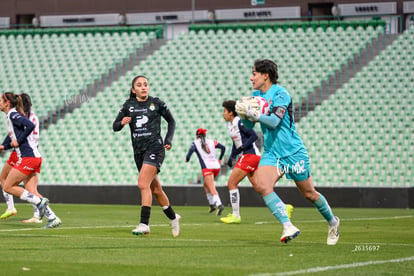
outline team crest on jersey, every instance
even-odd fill
[[[149,107],[150,110],[153,111],[155,110],[155,106],[152,102]]]

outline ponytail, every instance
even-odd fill
[[[3,95],[4,100],[13,108],[16,108],[17,111],[24,116],[25,116],[25,113],[23,107],[23,102],[22,98],[18,95],[17,95],[12,92],[7,92],[3,93]]]
[[[201,142],[202,149],[207,153],[209,154],[210,153],[210,149],[208,147],[206,143],[206,134],[207,130],[205,129],[199,128],[198,130],[197,128],[196,134],[197,138],[200,138]]]

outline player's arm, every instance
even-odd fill
[[[186,156],[185,162],[188,162],[190,159],[193,153],[195,152],[196,148],[194,144],[193,142]]]
[[[234,143],[233,142],[231,153],[228,160],[227,165],[230,167],[234,166],[233,165],[233,160],[236,159],[237,155],[238,155],[242,152],[243,148],[241,147],[238,149],[236,148]]]
[[[11,138],[8,136],[6,136],[2,144],[4,150],[7,150],[11,148],[10,142],[11,144]]]
[[[221,161],[225,153],[226,148],[225,147],[223,144],[217,142],[215,146],[215,147],[220,149],[221,151],[221,155],[220,153],[219,160]]]
[[[122,119],[123,121],[124,117],[128,117],[129,113],[125,106],[125,104],[119,111],[117,116],[113,123],[113,131],[120,131],[123,127],[125,124],[122,123]]]
[[[243,141],[242,148],[245,149],[251,147],[254,142],[258,139],[258,137],[256,133],[253,129],[249,129],[244,126],[242,122],[239,121],[239,125],[238,126],[240,131],[243,135],[243,137],[249,137]]]
[[[10,117],[11,121],[12,119],[13,126],[17,126],[24,129],[23,130],[23,131],[18,134],[20,135],[16,137],[16,140],[18,144],[17,146],[23,143],[25,139],[29,136],[35,127],[35,125],[27,118],[26,117],[19,114],[15,114]]]
[[[161,114],[166,121],[167,121],[168,125],[167,133],[164,140],[164,144],[165,146],[169,145],[171,148],[172,142],[172,141],[175,130],[176,123],[174,118],[171,112],[164,102],[160,105],[163,106],[163,112],[161,112]]]
[[[274,129],[279,125],[283,118],[286,111],[285,107],[281,106],[277,106],[272,109],[272,111],[269,116],[262,115],[260,116],[258,121],[262,124],[271,129]]]

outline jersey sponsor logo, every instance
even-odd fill
[[[149,157],[150,159],[155,160],[155,156],[156,158],[155,154],[150,154]]]
[[[142,116],[137,116],[136,125],[137,128],[141,128],[144,124],[148,122],[148,117],[144,115]]]

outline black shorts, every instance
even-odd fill
[[[156,147],[158,148],[149,148],[147,151],[143,152],[137,154],[137,153],[134,154],[134,158],[138,171],[140,171],[144,163],[150,165],[155,166],[160,173],[160,169],[165,157],[165,149],[164,147],[160,148]]]

